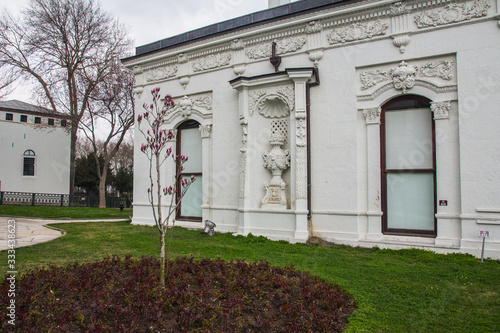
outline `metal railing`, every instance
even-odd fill
[[[24,192],[1,191],[0,194],[0,205],[40,206],[49,206],[72,207],[99,207],[99,196],[92,196],[85,194],[78,194],[71,196],[67,194],[30,193]],[[106,207],[110,208],[131,207],[131,202],[127,198],[111,197],[106,196]]]

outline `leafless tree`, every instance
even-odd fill
[[[124,67],[119,61],[116,61],[113,67],[111,75],[109,75],[99,84],[91,95],[89,101],[87,116],[80,123],[80,127],[91,144],[97,167],[97,173],[99,180],[99,207],[106,208],[106,181],[108,168],[111,162],[117,153],[128,131],[134,125],[134,76],[132,72]],[[99,127],[101,134],[97,133]],[[100,135],[104,137],[100,141]],[[99,160],[100,155],[103,160]]]
[[[123,26],[101,8],[100,4],[94,0],[30,0],[27,7],[21,11],[19,19],[4,11],[0,19],[0,68],[10,74],[0,78],[0,87],[7,85],[19,77],[35,83],[48,106],[54,110],[70,115],[71,146],[70,169],[70,194],[74,192],[75,158],[75,149],[79,124],[87,109],[91,95],[99,84],[112,72],[117,59],[123,56],[131,45]]]

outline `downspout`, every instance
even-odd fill
[[[308,209],[307,218],[310,222],[312,213],[311,210],[312,205],[311,202],[311,152],[310,129],[310,88],[316,86],[320,84],[319,74],[319,70],[316,66],[313,71],[315,78],[315,82],[308,82],[306,85],[306,122],[307,144],[306,148],[307,162],[307,211]]]

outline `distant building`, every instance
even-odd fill
[[[171,94],[178,105],[167,116],[164,128],[177,131],[177,153],[189,156],[185,171],[198,179],[184,197],[175,225],[202,227],[205,219],[214,221],[219,231],[257,235],[302,242],[311,236],[348,245],[391,248],[419,247],[441,252],[462,252],[480,256],[484,230],[489,232],[484,255],[500,259],[500,0],[417,0],[395,1],[347,0],[306,0],[293,2],[276,0],[269,3],[278,6],[165,39],[136,49],[136,55],[123,61],[136,75],[137,107],[151,101],[150,89],[160,86],[162,94]],[[147,159],[139,151],[144,138],[135,135],[134,224],[154,224],[147,194],[149,184]],[[166,168],[164,180],[173,175]]]
[[[69,194],[70,137],[69,128],[69,120],[66,115],[44,108],[15,100],[0,101],[0,191],[7,192],[17,192],[63,194]]]

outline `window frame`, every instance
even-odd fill
[[[182,210],[182,200],[178,201],[178,199],[183,188],[181,182],[184,177],[190,179],[191,175],[197,177],[201,176],[202,181],[203,174],[202,172],[192,173],[184,173],[179,171],[179,165],[176,168],[176,174],[180,173],[180,177],[176,178],[176,185],[177,189],[176,196],[176,202],[179,202],[176,213],[177,220],[192,222],[201,222],[203,218],[202,216],[185,216],[181,214]],[[176,150],[176,155],[182,155],[181,147],[182,133],[181,135],[183,129],[189,129],[196,128],[198,129],[201,124],[194,120],[187,120],[177,127]],[[201,179],[198,177],[198,181]]]
[[[28,116],[26,115],[20,115],[20,122],[22,122],[27,123],[28,121]]]
[[[54,118],[48,118],[47,123],[49,126],[53,126],[55,125],[55,121]]]
[[[27,149],[23,154],[23,177],[33,177],[35,176],[36,166],[36,155],[34,151],[30,149]],[[27,160],[31,160],[32,162],[31,166],[32,166],[32,174],[27,174],[28,171],[31,171],[26,169],[26,162]]]
[[[8,121],[13,121],[13,113],[6,113],[6,115],[5,120]]]
[[[381,197],[382,219],[382,233],[390,235],[429,237],[437,237],[437,190],[436,167],[436,158],[435,121],[430,106],[431,100],[421,96],[415,95],[405,95],[390,100],[383,105],[380,117],[380,143],[381,183],[381,189],[382,193]],[[413,107],[407,107],[407,109],[427,109],[431,119],[431,140],[432,146],[431,150],[432,160],[432,168],[398,169],[386,169],[386,155],[387,151],[386,146],[386,121],[385,116],[387,112],[402,110],[406,108],[395,108],[391,110],[398,102],[413,101],[416,105]],[[433,230],[410,229],[392,228],[388,228],[387,199],[387,178],[388,174],[410,174],[413,173],[432,173],[433,185]]]
[[[41,117],[37,116],[35,116],[34,119],[34,123],[37,124],[41,124]]]

